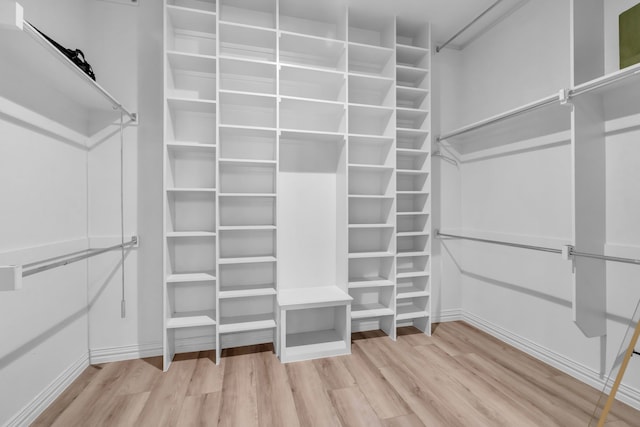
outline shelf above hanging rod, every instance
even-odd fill
[[[640,259],[635,259],[602,255],[576,251],[574,246],[566,245],[563,249],[559,249],[539,246],[528,245],[510,242],[500,241],[488,239],[477,238],[446,233],[442,233],[438,230],[435,230],[435,234],[436,238],[450,238],[466,240],[512,247],[561,254],[566,257],[583,257],[603,260],[608,261],[640,265]]]

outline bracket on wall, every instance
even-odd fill
[[[569,106],[572,110],[574,106],[570,99],[571,98],[569,89],[564,88],[559,90],[558,97],[561,105],[565,106]]]

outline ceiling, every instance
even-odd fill
[[[438,46],[448,39],[497,1],[498,0],[346,0],[349,7],[356,10],[374,10],[388,14],[418,18],[430,21],[432,29],[432,38]],[[492,10],[452,42],[448,47],[463,48],[475,38],[520,7],[529,0],[501,0]]]

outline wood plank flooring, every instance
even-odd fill
[[[282,365],[272,351],[271,344],[224,350],[221,365],[215,366],[215,351],[177,355],[168,373],[162,373],[160,357],[90,366],[37,420],[32,426],[154,426],[306,427],[310,426],[381,427],[457,426],[560,427],[587,426],[599,395],[598,391],[462,322],[436,324],[431,338],[412,328],[400,328],[396,343],[379,331],[353,334],[352,355]],[[612,427],[640,427],[640,412],[617,402],[607,424]]]

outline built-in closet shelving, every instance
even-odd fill
[[[165,297],[167,304],[165,331],[168,361],[181,341],[187,349],[217,348],[217,361],[223,348],[270,341],[283,362],[350,353],[351,330],[381,329],[395,339],[397,318],[429,332],[428,275],[429,263],[429,72],[428,25],[397,22],[395,16],[376,17],[319,3],[311,5],[292,0],[219,0],[215,1],[167,0],[166,52],[167,82],[165,91],[167,115],[166,145],[167,241]],[[180,297],[190,298],[185,306],[209,311],[181,316]],[[170,328],[179,314],[182,329],[190,328],[180,335]],[[174,259],[174,251],[191,249],[187,257]],[[407,69],[407,77],[397,80],[399,70]]]

